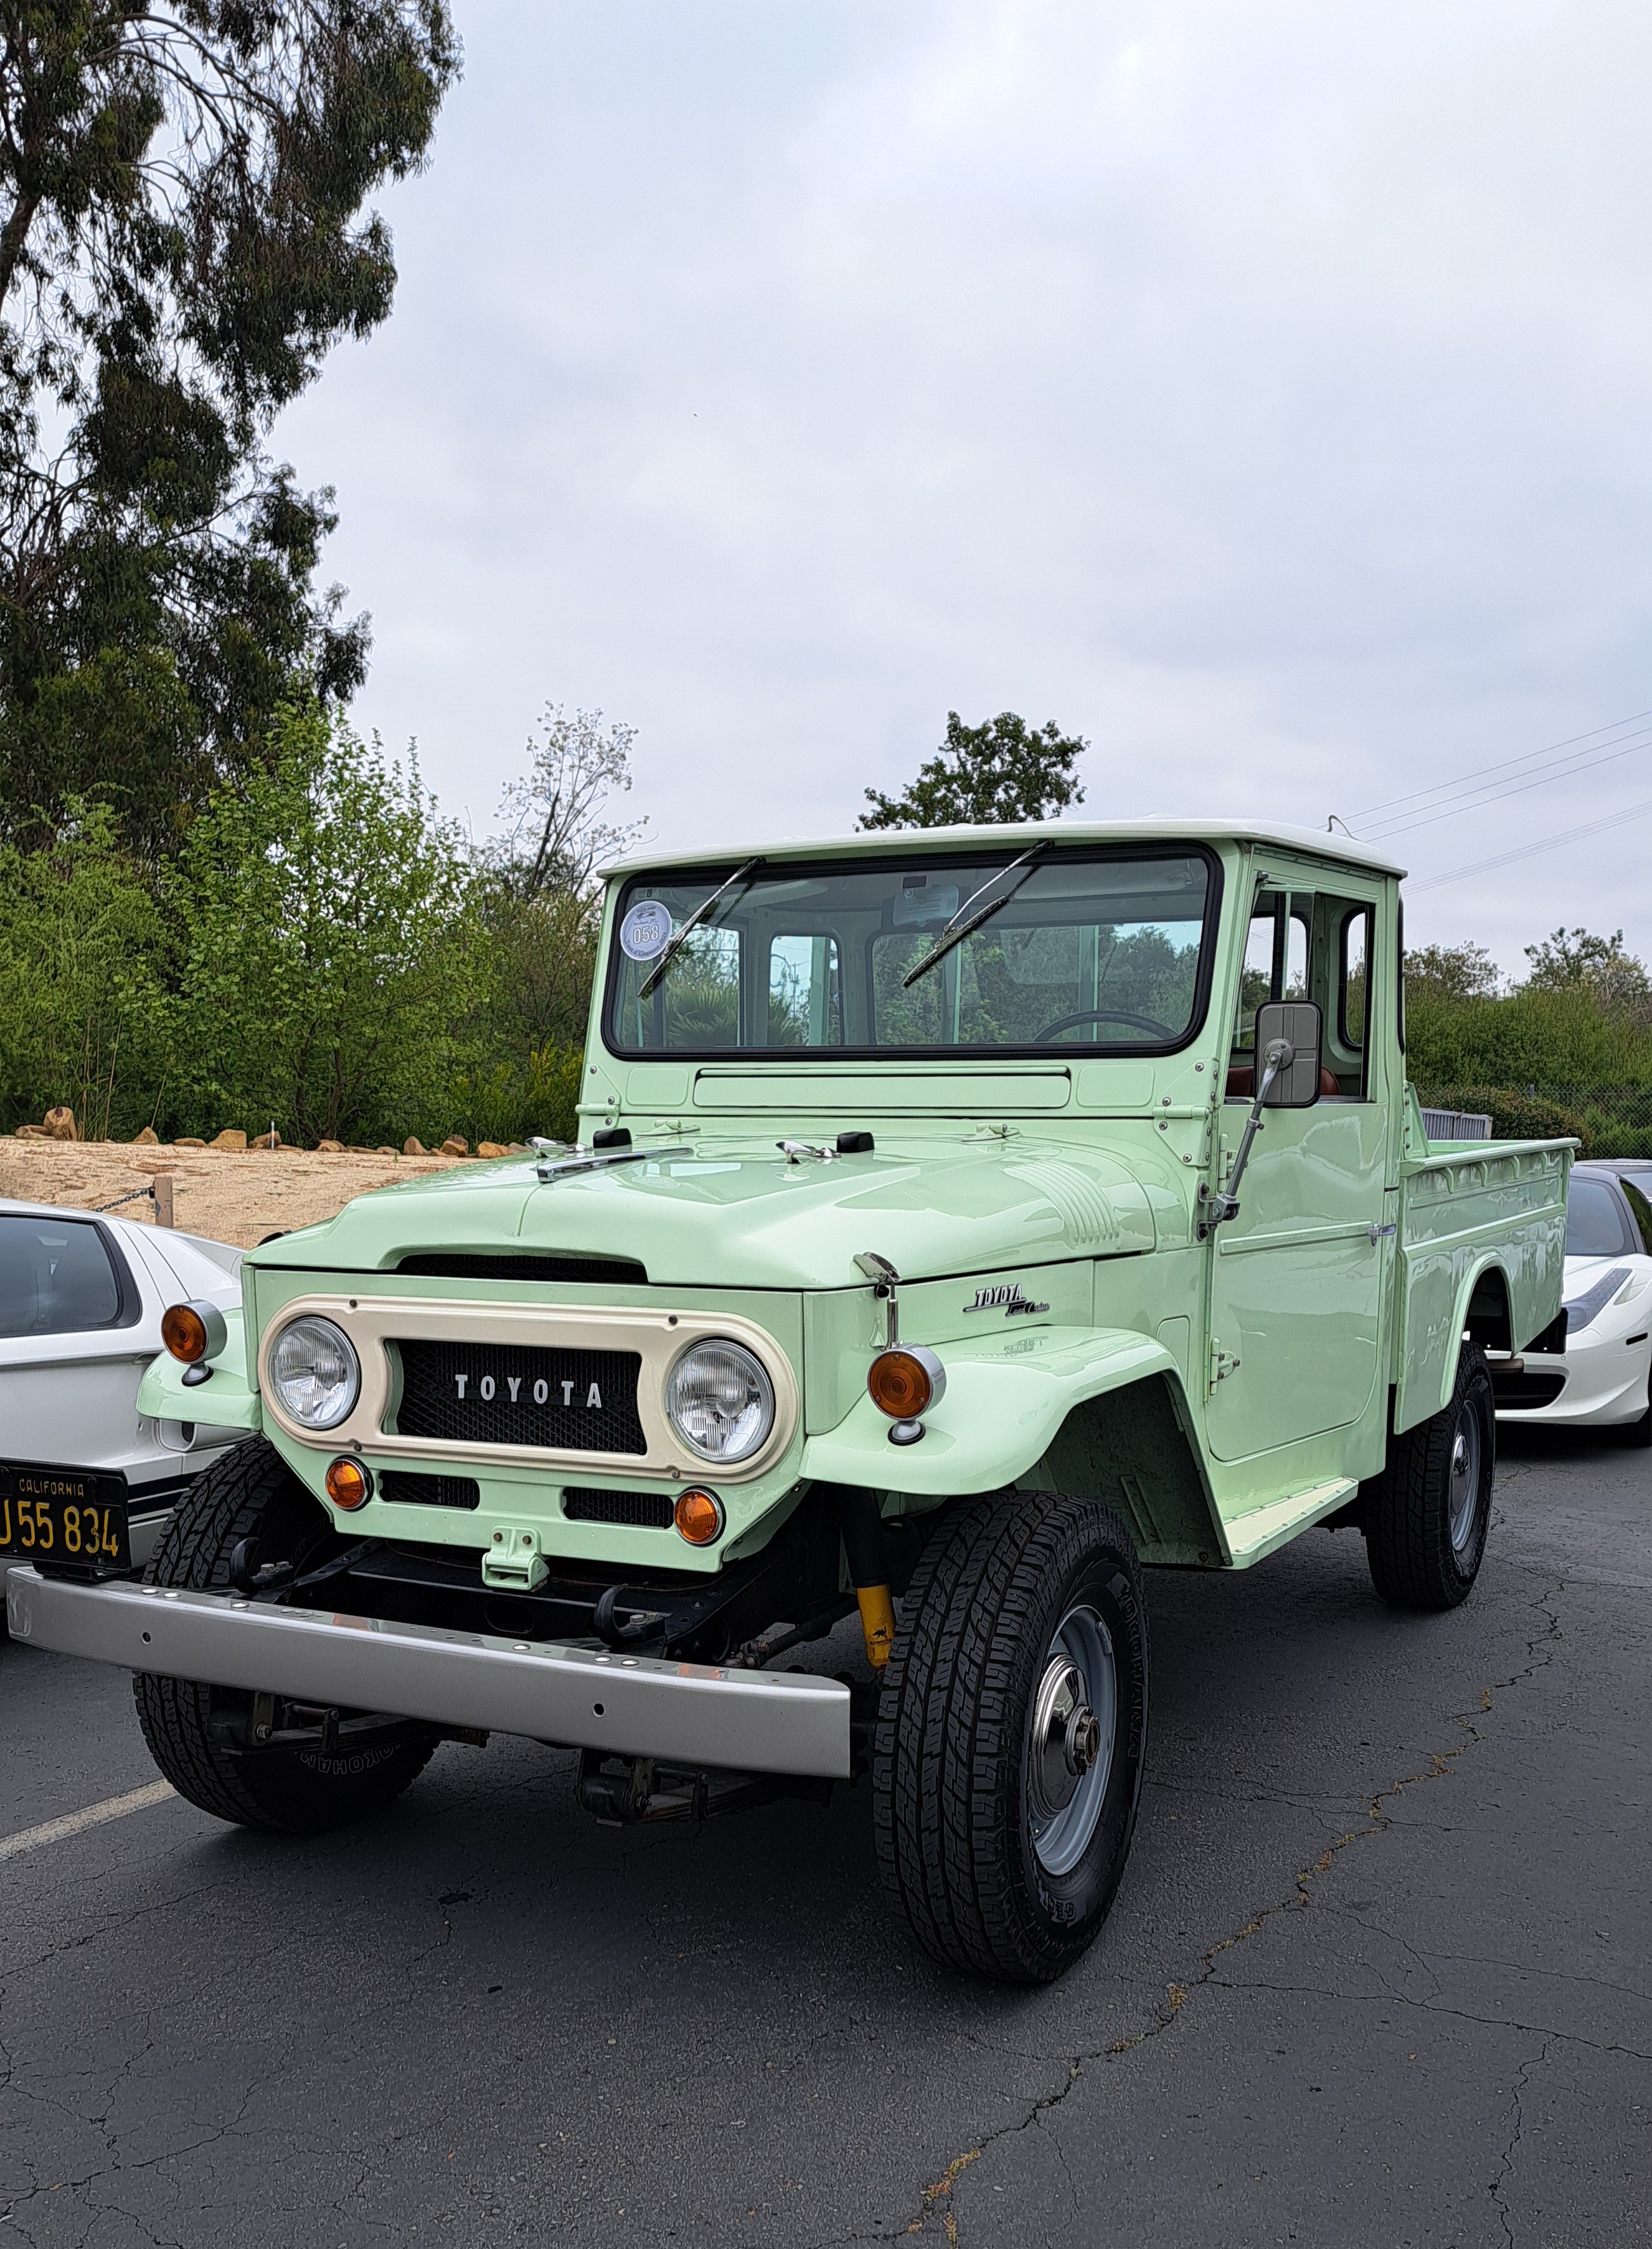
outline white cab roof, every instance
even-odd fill
[[[1044,836],[1066,843],[1233,842],[1306,853],[1400,878],[1407,870],[1378,849],[1344,835],[1281,824],[1237,821],[1172,819],[1094,822],[1067,821],[1016,825],[966,826],[871,831],[830,838],[799,838],[733,843],[710,849],[670,852],[659,849],[629,855],[600,869],[604,877],[696,865],[724,866],[757,854],[774,860],[845,856],[887,851],[909,852],[943,847],[1026,844]]]

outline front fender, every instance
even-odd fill
[[[211,1378],[207,1383],[185,1386],[186,1365],[164,1352],[151,1363],[141,1378],[136,1400],[140,1413],[168,1421],[184,1421],[256,1432],[262,1428],[261,1400],[246,1375],[244,1329],[238,1312],[228,1315],[228,1338],[223,1351],[211,1362]]]
[[[939,1348],[948,1379],[943,1398],[925,1418],[925,1436],[916,1444],[899,1447],[889,1442],[891,1423],[866,1394],[836,1427],[806,1441],[800,1471],[807,1478],[939,1498],[1000,1489],[1026,1475],[1047,1453],[1075,1406],[1157,1373],[1181,1379],[1174,1360],[1162,1345],[1137,1331],[1052,1327],[952,1344]]]

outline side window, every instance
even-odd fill
[[[1232,1043],[1232,1063],[1241,1072],[1252,1065],[1257,1008],[1267,1001],[1309,997],[1310,937],[1309,901],[1278,892],[1261,894],[1254,910],[1246,944]]]
[[[1368,1049],[1367,1028],[1369,1015],[1371,966],[1374,957],[1374,914],[1368,904],[1340,910],[1337,948],[1337,1001],[1334,1015],[1338,1053],[1333,1060],[1344,1093],[1364,1097],[1368,1090]],[[1357,1063],[1357,1073],[1347,1067],[1351,1062]]]
[[[1652,1205],[1640,1188],[1627,1178],[1620,1176],[1620,1183],[1640,1237],[1643,1254],[1652,1257]]]
[[[842,999],[839,946],[835,935],[810,933],[774,937],[770,946],[767,1043],[772,1047],[828,1047],[843,1045]]]
[[[100,1229],[87,1222],[8,1214],[0,1216],[0,1337],[22,1338],[72,1333],[122,1325],[122,1288]]]

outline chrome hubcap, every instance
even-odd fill
[[[1471,1544],[1476,1519],[1480,1479],[1481,1436],[1478,1420],[1470,1407],[1464,1409],[1455,1434],[1449,1479],[1450,1532],[1454,1550],[1459,1556],[1465,1554]]]
[[[1098,1613],[1086,1604],[1070,1610],[1052,1638],[1032,1704],[1026,1754],[1028,1811],[1034,1853],[1046,1872],[1056,1876],[1068,1872],[1082,1857],[1095,1833],[1110,1771],[1116,1721],[1116,1682],[1111,1640]]]

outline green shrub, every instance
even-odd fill
[[[1551,1100],[1500,1087],[1451,1084],[1419,1088],[1419,1097],[1425,1107],[1491,1116],[1493,1138],[1503,1139],[1534,1139],[1575,1137],[1583,1142],[1582,1154],[1594,1152],[1595,1130],[1593,1119],[1584,1112],[1562,1106]]]

